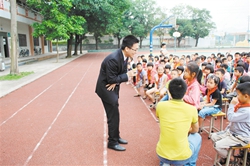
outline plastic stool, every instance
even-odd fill
[[[229,150],[227,157],[226,163],[225,166],[229,166],[230,162],[230,158],[233,153],[234,155],[234,151],[238,149],[238,150],[242,149],[240,150],[244,150],[243,163],[243,165],[241,166],[246,166],[247,162],[247,155],[250,148],[250,144],[247,145],[243,147],[230,147]],[[219,163],[218,159],[218,155],[219,156],[217,152],[214,163],[214,166],[218,165],[221,166],[223,166]]]
[[[204,126],[204,121],[202,124],[201,131],[202,131],[204,130],[207,134],[208,132],[209,137],[208,135],[208,139],[210,139],[210,135],[213,131],[213,129],[217,131],[222,131],[223,129],[223,121],[225,115],[227,115],[223,112],[219,112],[216,114],[212,114],[211,117],[210,122],[210,126]],[[214,121],[216,117],[221,117],[220,122],[220,129],[217,129],[214,125]],[[208,128],[209,130],[206,129]]]

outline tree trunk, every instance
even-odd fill
[[[80,39],[80,54],[82,54],[82,39]]]
[[[79,36],[80,50],[80,54],[82,54],[82,40],[86,38],[86,36],[85,35],[81,35]]]
[[[199,38],[196,38],[195,48],[196,46],[197,48]]]
[[[56,44],[57,56],[57,64],[59,61],[59,56],[58,43],[58,39],[56,39]]]
[[[120,48],[120,42],[121,38],[117,37],[118,43],[118,48]]]
[[[73,51],[75,51],[73,55],[78,55],[78,51],[77,50],[79,42],[79,35],[76,34],[75,39],[75,50]]]
[[[96,50],[98,50],[98,36],[94,35],[96,43]]]
[[[18,64],[17,51],[17,28],[16,11],[16,0],[12,0],[10,1],[11,7],[11,61],[10,74],[19,74]]]
[[[142,48],[142,44],[143,38],[140,37],[140,48]]]
[[[73,34],[70,34],[70,39],[67,40],[67,54],[66,58],[70,58],[73,56],[71,54],[72,50],[72,46]]]

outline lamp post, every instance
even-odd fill
[[[180,37],[181,34],[180,33],[176,31],[176,32],[173,33],[174,39],[174,43],[175,51],[176,53],[176,38]]]

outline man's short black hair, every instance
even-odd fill
[[[227,59],[228,58],[222,58],[222,63],[224,63]]]
[[[240,80],[240,84],[246,82],[250,82],[250,76],[246,75],[245,75],[241,77]]]
[[[210,72],[210,73],[214,73],[214,67],[212,65],[208,65],[204,68],[211,71]]]
[[[165,65],[165,69],[170,69],[171,71],[171,65],[167,64]]]
[[[180,70],[183,74],[184,68],[183,66],[179,66],[178,65],[177,70]]]
[[[131,48],[135,43],[139,43],[139,41],[136,37],[132,35],[129,35],[127,36],[123,39],[121,49],[124,50],[125,48],[126,47]]]
[[[215,60],[215,63],[222,63],[221,58],[220,60],[219,58]]]
[[[238,87],[237,85],[236,90],[240,91],[244,96],[246,94],[250,96],[250,87],[249,89],[250,85],[250,82],[243,82],[245,83],[238,84]]]
[[[161,62],[165,63],[165,60],[160,60],[160,64]]]
[[[182,99],[186,92],[187,88],[187,86],[184,80],[180,78],[174,78],[174,79],[170,81],[169,86],[169,91],[173,99]]]
[[[152,66],[153,68],[154,64],[152,62],[148,62],[147,65],[148,66]]]
[[[154,56],[155,59],[159,60],[159,56]]]
[[[142,67],[142,63],[139,62],[135,65],[139,66],[137,65],[141,65]]]
[[[205,66],[209,63],[205,62],[204,62],[200,65],[203,66]]]
[[[162,43],[161,46],[162,47],[166,45],[166,43]]]
[[[201,60],[206,60],[206,56],[204,55],[199,56],[201,57]]]
[[[220,68],[215,71],[217,72],[221,72],[223,76],[225,74],[225,70],[221,68]]]
[[[243,67],[244,71],[245,69],[245,63],[242,61],[240,61],[237,63],[237,67]]]
[[[235,68],[235,71],[239,71],[237,72],[241,73],[242,76],[244,72],[244,68],[240,66],[239,66]]]
[[[222,64],[219,66],[227,70],[228,69],[228,65],[226,64]]]
[[[233,59],[233,55],[229,54],[228,53],[227,58],[230,57],[232,58],[230,59]]]

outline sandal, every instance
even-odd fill
[[[140,94],[136,94],[136,95],[133,96],[135,97],[140,97],[141,95]]]
[[[220,164],[222,165],[226,164],[226,160],[228,159],[224,158],[221,158],[219,161]]]

